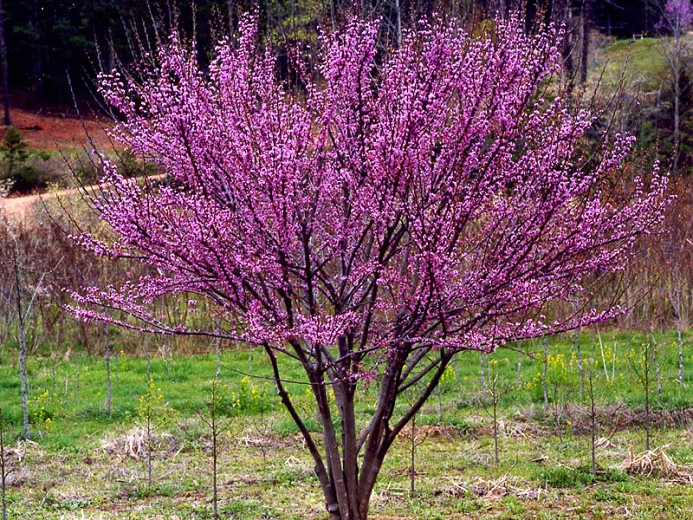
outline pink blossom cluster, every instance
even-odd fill
[[[276,54],[258,49],[257,22],[249,16],[242,19],[239,42],[221,41],[208,71],[202,70],[193,53],[174,36],[155,55],[156,66],[141,70],[137,78],[115,71],[100,77],[102,93],[121,117],[112,136],[142,159],[154,162],[172,181],[166,185],[139,184],[124,178],[106,161],[103,194],[94,203],[117,239],[107,245],[86,234],[78,240],[98,255],[137,257],[159,274],[102,290],[87,287],[75,295],[76,312],[85,319],[105,319],[99,308],[126,310],[147,329],[183,333],[186,324],[168,324],[150,311],[152,301],[167,295],[198,295],[213,301],[230,327],[248,342],[291,350],[298,358],[329,363],[345,373],[392,349],[491,350],[509,341],[539,336],[601,321],[623,312],[618,306],[549,320],[540,315],[551,301],[570,301],[576,309],[588,308],[594,275],[619,271],[627,263],[637,238],[658,228],[666,205],[666,178],[656,172],[647,183],[638,179],[631,197],[619,205],[603,190],[605,180],[620,172],[634,140],[628,136],[606,137],[586,162],[581,147],[595,117],[552,92],[562,59],[557,29],[528,35],[517,20],[499,21],[482,37],[455,27],[432,23],[404,35],[401,47],[381,57],[376,50],[378,23],[356,20],[321,38],[322,60],[314,71],[302,70],[300,86],[278,79]]]
[[[659,24],[660,28],[665,27],[670,29],[679,34],[686,30],[693,25],[693,6],[690,0],[666,0],[663,6],[663,17]]]

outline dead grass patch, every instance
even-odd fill
[[[534,421],[528,422],[505,419],[498,420],[498,431],[501,436],[514,439],[534,439],[546,436],[547,429]],[[487,421],[488,424],[474,428],[472,433],[476,438],[489,437],[493,436],[494,427],[492,422]]]
[[[112,458],[120,459],[129,458],[139,461],[147,459],[149,448],[151,445],[151,453],[152,457],[160,460],[164,460],[172,458],[182,451],[182,447],[174,435],[167,433],[152,433],[148,440],[146,429],[139,427],[135,427],[125,434],[106,439],[102,444],[101,449],[103,453]]]
[[[513,496],[523,500],[539,500],[542,495],[546,495],[546,491],[541,487],[534,489],[530,487],[528,482],[524,480],[510,477],[507,474],[495,480],[486,480],[479,477],[471,482],[461,482],[451,481],[449,485],[443,488],[442,492],[457,497],[464,497],[473,496],[491,498],[502,498],[508,496]]]
[[[414,439],[416,443],[420,443],[429,438],[451,438],[459,435],[458,429],[452,426],[444,425],[416,425],[414,429],[411,424],[407,424],[396,437],[400,441],[411,441],[412,431],[414,431]]]
[[[693,484],[693,475],[683,468],[676,465],[667,455],[664,450],[664,447],[660,447],[637,454],[635,454],[631,443],[625,460],[620,468],[630,474],[647,476],[658,475],[670,481],[685,484]]]

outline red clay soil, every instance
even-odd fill
[[[105,132],[109,125],[104,121],[100,121],[93,118],[83,120],[54,111],[49,114],[43,114],[23,109],[13,108],[11,112],[12,125],[19,129],[23,138],[31,148],[49,152],[60,150],[68,152],[77,151],[83,151],[88,142],[85,128],[93,142],[99,148],[110,148],[111,144]],[[31,213],[31,209],[39,200],[39,195],[27,196],[0,200],[0,205],[7,215],[24,219]],[[60,192],[41,195],[45,198],[69,195],[78,190],[64,190]],[[8,126],[0,125],[0,141],[4,136]]]
[[[12,109],[11,114],[12,123],[21,133],[23,138],[32,148],[44,151],[62,150],[67,151],[82,151],[87,141],[82,121],[78,118],[58,114],[44,115],[21,109]],[[96,147],[109,147],[110,144],[104,130],[110,124],[90,118],[85,120],[84,124]],[[0,128],[0,140],[4,135],[7,127],[3,125]]]

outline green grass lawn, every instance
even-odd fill
[[[495,465],[489,392],[482,391],[481,370],[482,354],[465,352],[447,371],[440,389],[417,418],[414,494],[410,490],[411,429],[405,430],[387,458],[372,500],[372,518],[473,518],[521,519],[596,518],[684,519],[693,517],[693,485],[657,474],[632,476],[619,469],[631,445],[636,453],[644,451],[643,387],[638,378],[643,343],[657,342],[662,395],[659,399],[656,377],[651,388],[653,419],[652,447],[662,447],[684,476],[693,464],[693,441],[688,421],[693,404],[691,335],[685,335],[685,386],[678,384],[677,353],[674,333],[651,336],[602,331],[601,344],[595,333],[580,335],[580,349],[587,372],[592,374],[598,407],[597,475],[591,475],[588,399],[582,396],[574,338],[569,336],[523,344],[521,382],[517,381],[517,352],[506,348],[490,356],[484,367],[487,385],[498,375],[500,463]],[[216,368],[215,355],[154,356],[151,363],[153,386],[148,394],[146,359],[118,353],[112,361],[112,411],[105,410],[105,365],[102,359],[33,357],[30,361],[32,442],[20,443],[21,411],[15,350],[10,344],[0,354],[0,396],[5,428],[11,469],[8,492],[9,518],[55,519],[76,518],[140,519],[211,518],[211,432],[204,422]],[[220,389],[225,399],[219,470],[221,518],[326,519],[320,489],[300,435],[277,399],[262,353],[235,349],[222,354]],[[148,486],[141,431],[147,394],[151,399],[155,429],[152,486]],[[373,384],[359,393],[358,418],[364,423],[372,410],[377,385]],[[306,418],[315,417],[305,385],[287,385]],[[285,379],[301,381],[299,367],[286,365]],[[317,430],[318,422],[311,418],[308,425]],[[545,407],[543,379],[549,401]],[[548,353],[544,377],[544,348]]]
[[[663,87],[663,82],[668,74],[668,67],[666,59],[665,48],[669,40],[665,38],[644,38],[630,42],[626,40],[616,40],[602,47],[595,49],[587,80],[592,84],[599,82],[600,86],[610,92],[617,88],[623,76],[626,89],[633,93],[635,91],[645,93],[657,90]]]

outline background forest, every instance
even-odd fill
[[[354,9],[383,16],[384,31],[394,39],[398,24],[404,28],[423,15],[437,12],[480,19],[493,12],[508,13],[511,9],[526,6],[528,26],[538,19],[564,22],[580,41],[574,50],[578,60],[583,47],[582,34],[598,33],[601,37],[618,39],[658,35],[662,33],[662,4],[657,0],[481,0],[436,1],[391,0],[366,3],[283,0],[254,2],[218,0],[167,2],[156,0],[104,0],[82,1],[56,0],[2,0],[10,88],[17,106],[39,107],[55,103],[72,105],[72,95],[67,77],[72,78],[79,97],[88,96],[88,82],[100,68],[112,68],[116,59],[129,63],[138,42],[135,35],[153,22],[160,27],[177,18],[180,26],[190,32],[194,21],[200,55],[205,56],[218,35],[234,31],[240,13],[254,7],[258,10],[265,37],[283,48],[296,42],[305,43],[315,39],[320,24],[332,24]]]

